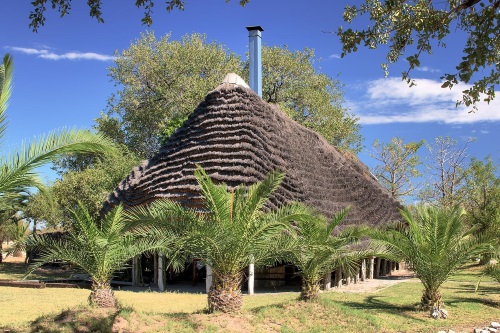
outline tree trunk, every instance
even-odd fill
[[[313,301],[318,299],[319,298],[320,290],[320,281],[315,281],[307,280],[303,278],[302,281],[302,287],[300,297],[301,300],[308,301]]]
[[[213,312],[218,311],[226,313],[233,313],[240,312],[242,305],[241,280],[242,276],[241,271],[233,275],[222,275],[212,268],[212,274],[213,282],[208,294],[208,304],[209,312]]]
[[[116,308],[116,300],[112,289],[111,288],[109,281],[104,282],[100,282],[93,280],[92,282],[91,291],[90,295],[88,299],[90,305],[94,305],[100,308]]]
[[[430,312],[430,316],[436,319],[441,318],[447,318],[447,313],[444,309],[444,304],[442,300],[442,295],[439,289],[433,290],[426,288],[422,296],[421,301],[421,306],[422,310]]]

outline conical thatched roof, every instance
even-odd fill
[[[207,95],[205,99],[153,158],[145,161],[130,174],[116,189],[105,204],[105,209],[121,202],[128,206],[146,204],[157,198],[169,198],[190,207],[198,207],[201,199],[193,172],[199,163],[215,181],[224,182],[232,187],[241,184],[248,185],[264,178],[270,171],[278,169],[286,172],[286,178],[272,199],[271,207],[283,202],[295,200],[311,205],[329,217],[342,207],[352,206],[346,220],[346,224],[379,224],[400,219],[399,205],[376,181],[365,166],[355,158],[347,158],[324,140],[321,136],[290,119],[275,106],[268,104],[246,86],[241,78],[233,74],[227,77],[221,85]]]

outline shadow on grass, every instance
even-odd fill
[[[383,296],[369,296],[358,302],[354,301],[347,301],[335,300],[330,302],[335,302],[344,307],[350,309],[375,311],[377,313],[384,313],[392,315],[400,316],[406,318],[418,321],[425,322],[425,320],[419,319],[405,313],[407,312],[414,313],[418,312],[418,303],[410,305],[398,305],[382,300]]]
[[[500,302],[499,302],[492,300],[482,298],[460,297],[454,297],[456,298],[449,299],[445,299],[445,302],[444,300],[446,306],[455,307],[459,307],[456,305],[461,304],[465,304],[465,303],[482,305],[490,307],[496,309],[500,308]]]
[[[66,310],[55,316],[46,316],[39,318],[32,323],[29,332],[32,333],[38,332],[43,333],[49,333],[94,332],[111,333],[113,330],[113,324],[119,312],[114,310],[93,309],[85,308],[81,308],[74,310]]]
[[[24,275],[27,271],[28,266],[23,263],[15,262],[2,262],[4,263],[0,263],[0,275],[4,275],[8,276],[13,275]]]

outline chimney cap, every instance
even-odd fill
[[[256,30],[260,31],[264,31],[264,29],[260,26],[248,26],[245,28],[249,31]]]

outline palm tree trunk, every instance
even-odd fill
[[[447,313],[444,309],[444,304],[442,300],[442,295],[439,289],[434,290],[426,287],[422,296],[421,301],[421,308],[425,311],[429,311],[431,316],[437,319],[442,317],[446,318]]]
[[[104,282],[100,282],[95,280],[92,281],[91,291],[90,295],[88,299],[90,305],[96,306],[100,308],[112,308],[116,307],[116,299],[110,285],[109,281]]]
[[[300,297],[301,300],[308,301],[313,301],[318,299],[319,298],[320,290],[320,281],[318,280],[312,280],[303,278],[302,281],[302,287]]]
[[[231,275],[223,275],[212,268],[212,274],[213,282],[208,294],[208,304],[209,312],[221,311],[225,313],[235,313],[240,311],[242,306],[241,280],[242,276],[241,272]]]

